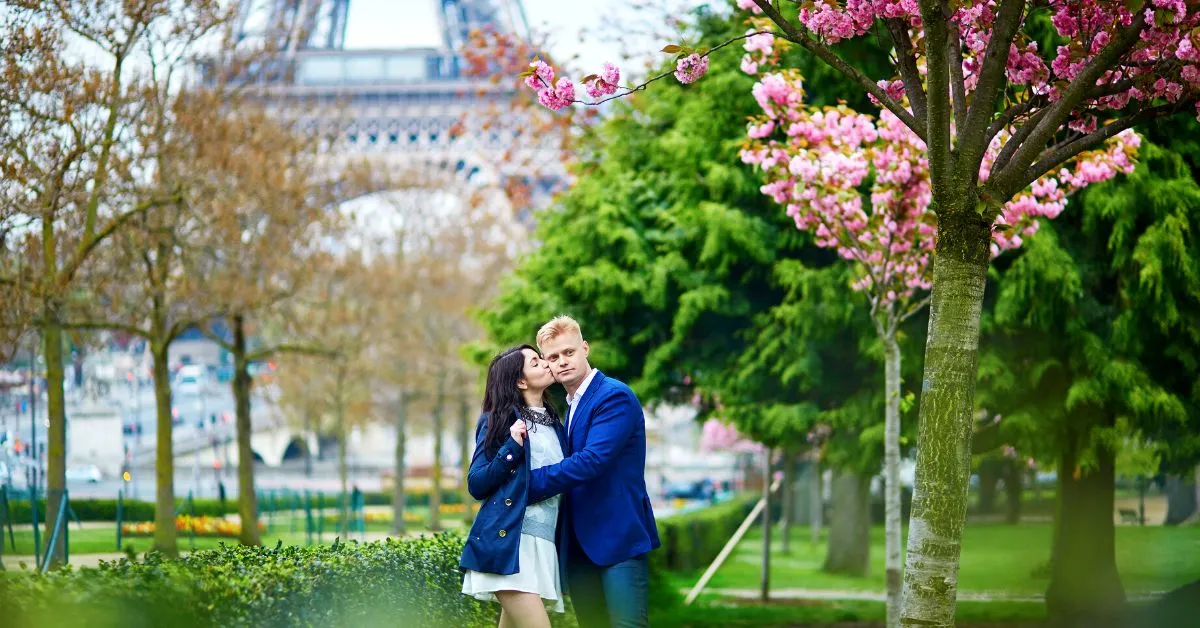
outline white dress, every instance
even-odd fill
[[[464,577],[463,593],[485,601],[495,601],[495,591],[511,590],[538,594],[554,612],[565,612],[560,586],[558,557],[554,540],[560,496],[554,496],[536,504],[526,506],[519,546],[518,573],[510,575],[500,575],[467,570]],[[555,429],[551,426],[538,424],[526,434],[529,440],[530,468],[534,469],[561,462],[564,456]],[[545,414],[545,408],[529,408],[541,414]]]

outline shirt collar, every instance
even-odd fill
[[[597,368],[592,367],[589,372],[574,395],[568,395],[567,400],[569,406],[574,406],[583,396],[592,380],[597,372]]]

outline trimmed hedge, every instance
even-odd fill
[[[0,607],[12,625],[99,628],[173,626],[188,628],[239,626],[278,627],[388,625],[467,628],[496,626],[499,605],[478,602],[461,594],[462,575],[458,565],[464,539],[452,531],[430,537],[363,543],[352,542],[329,546],[257,548],[224,545],[219,549],[193,553],[171,562],[152,552],[141,563],[124,560],[78,570],[68,568],[48,574],[0,577]],[[664,547],[650,555],[650,594],[654,618],[670,615],[681,600],[664,571],[703,567],[717,554],[751,508],[754,498],[741,498],[731,502],[657,521]],[[575,626],[573,614],[551,614],[554,627],[569,628]]]
[[[747,516],[757,500],[756,496],[736,498],[732,501],[684,514],[657,519],[657,525],[662,547],[651,555],[651,568],[670,570],[688,570],[704,568],[713,560]]]
[[[144,563],[108,562],[95,569],[65,570],[44,576],[0,578],[0,607],[12,625],[63,627],[81,625],[91,628],[171,626],[190,627],[262,626],[267,627],[394,625],[421,627],[454,627],[496,626],[499,605],[481,603],[461,594],[461,577],[457,565],[463,542],[458,535],[445,534],[419,539],[306,547],[250,548],[231,546],[195,553],[171,562],[151,553]]]

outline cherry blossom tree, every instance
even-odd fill
[[[928,210],[937,220],[937,237],[929,256],[930,319],[921,396],[917,469],[904,582],[902,625],[953,626],[958,557],[965,518],[974,391],[978,359],[979,320],[988,264],[995,251],[1025,235],[1012,221],[1062,201],[1037,202],[1088,180],[1092,166],[1106,160],[1077,159],[1138,124],[1196,108],[1200,89],[1200,5],[1184,0],[1050,0],[1044,4],[1019,0],[969,0],[954,4],[932,0],[804,0],[783,8],[766,0],[735,0],[750,15],[751,33],[706,51],[671,45],[663,51],[677,56],[676,69],[589,101],[576,100],[573,82],[534,62],[530,83],[546,106],[561,108],[576,102],[596,104],[639,91],[674,72],[689,83],[703,75],[709,55],[726,46],[765,33],[811,53],[862,87],[883,109],[875,133],[905,130],[920,141],[928,168]],[[873,79],[839,55],[834,45],[846,39],[871,35],[877,28],[891,39],[895,76]],[[1036,36],[1048,15],[1059,44],[1043,49]],[[588,76],[579,82],[587,85],[605,77]],[[1063,164],[1074,160],[1080,166],[1063,169]],[[870,285],[887,277],[877,272]]]
[[[752,92],[764,113],[748,124],[748,144],[741,152],[742,161],[761,169],[768,180],[761,191],[785,207],[798,228],[815,233],[817,246],[832,248],[860,269],[859,278],[852,287],[866,295],[875,329],[884,346],[885,388],[885,544],[889,626],[898,626],[901,600],[901,501],[899,481],[901,384],[901,355],[897,335],[900,324],[927,306],[938,220],[930,210],[931,188],[927,146],[886,109],[877,119],[842,106],[813,109],[804,104],[803,79],[794,68],[762,73]],[[1131,171],[1140,137],[1126,129],[1102,148],[1076,156],[1073,167],[1047,174],[1006,204],[997,222],[1005,228],[992,230],[991,255],[1021,246],[1022,238],[1038,231],[1037,217],[1052,219],[1064,209],[1066,195],[1080,187]],[[771,33],[751,35],[746,41],[742,69],[753,75],[775,66],[779,58]],[[980,177],[985,180],[1002,142],[998,134],[981,168]]]

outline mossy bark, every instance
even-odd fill
[[[933,280],[918,430],[916,475],[903,581],[902,626],[953,627],[962,532],[965,522],[971,450],[971,427],[978,362],[979,323],[989,258],[990,224],[979,212],[965,207],[961,205],[940,211],[938,242],[933,265]]]
[[[885,552],[886,605],[887,609],[886,624],[888,628],[898,628],[902,598],[901,531],[901,490],[899,477],[900,445],[901,353],[893,330],[889,327],[882,339],[885,347],[885,436],[884,440]]]

